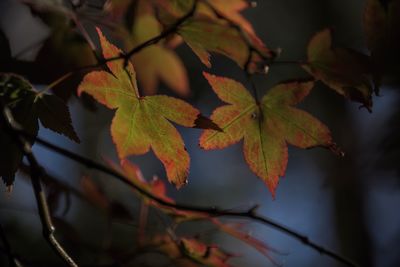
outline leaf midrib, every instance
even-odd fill
[[[300,126],[296,123],[293,122],[293,120],[291,120],[280,113],[276,111],[278,110],[273,108],[263,105],[266,109],[277,115],[285,120],[290,124],[294,125],[295,127],[299,129],[318,143],[319,143],[319,139],[315,137],[309,133],[304,128]],[[287,106],[289,107],[285,107],[287,108],[291,108],[295,110],[296,112],[296,108]],[[285,140],[286,142],[286,137]]]
[[[238,120],[248,113],[257,106],[254,104],[252,105],[251,105],[247,108],[241,113],[221,128],[223,131],[228,128]],[[222,132],[217,131],[208,137],[206,140],[206,142],[207,142],[211,140],[217,135],[221,133]],[[228,106],[236,106],[234,105],[225,105]]]

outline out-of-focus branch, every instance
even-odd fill
[[[357,265],[349,259],[339,254],[312,241],[306,236],[286,226],[267,217],[260,215],[257,211],[257,206],[244,210],[237,211],[233,210],[222,209],[215,207],[202,207],[184,204],[175,203],[161,198],[138,186],[133,183],[126,177],[117,171],[93,160],[82,156],[37,137],[35,142],[41,145],[80,164],[92,169],[94,169],[114,177],[135,190],[139,193],[161,205],[167,207],[183,211],[195,212],[212,217],[232,217],[248,219],[265,225],[273,228],[299,241],[305,245],[320,253],[328,256],[348,266],[356,267]],[[28,136],[25,132],[18,129],[13,129],[21,135]]]
[[[71,258],[56,238],[54,234],[55,232],[55,228],[53,224],[46,199],[46,195],[42,187],[40,177],[44,171],[37,161],[32,151],[30,143],[24,135],[20,133],[23,130],[19,124],[15,121],[9,108],[3,103],[1,103],[1,110],[2,120],[5,124],[5,128],[13,138],[25,155],[30,165],[30,175],[33,189],[38,208],[38,212],[40,217],[44,237],[55,251],[66,264],[71,267],[79,267],[72,258]]]

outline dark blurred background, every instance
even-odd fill
[[[169,186],[169,194],[182,203],[229,208],[245,208],[259,203],[261,213],[303,233],[316,242],[331,248],[352,259],[361,266],[400,266],[400,222],[399,137],[400,99],[398,82],[392,80],[382,86],[381,97],[375,97],[372,114],[351,103],[319,83],[308,98],[300,106],[324,122],[331,130],[335,141],[347,153],[343,159],[323,149],[301,150],[290,146],[287,173],[281,180],[274,201],[263,183],[250,171],[243,158],[241,143],[219,151],[203,151],[197,146],[200,130],[177,127],[184,137],[191,159],[189,185],[178,191]],[[305,60],[306,44],[313,34],[327,26],[334,29],[336,43],[367,53],[362,25],[363,0],[287,0],[275,1],[259,0],[256,8],[247,9],[244,13],[268,48],[282,48],[281,60]],[[127,249],[135,243],[137,226],[112,223],[112,232],[104,214],[72,196],[71,210],[64,216],[61,208],[55,215],[65,222],[59,229],[58,234],[70,252],[82,262],[103,264],[101,253],[108,249]],[[41,230],[31,187],[28,179],[18,174],[12,194],[7,194],[4,186],[0,195],[0,220],[16,253],[33,262],[43,262],[37,266],[57,266],[61,265],[41,236]],[[39,136],[79,153],[100,161],[106,158],[116,160],[116,153],[110,137],[109,126],[114,113],[99,105],[96,112],[88,111],[75,97],[69,102],[74,125],[82,141],[79,146],[42,128]],[[130,190],[114,179],[84,168],[36,145],[34,150],[47,172],[78,188],[81,175],[93,176],[112,199],[118,199],[130,208],[133,217],[137,216],[136,209],[139,203]],[[9,40],[13,55],[42,40],[49,34],[49,29],[41,20],[33,16],[27,7],[17,1],[1,0],[0,5],[0,27]],[[342,265],[274,229],[248,222],[246,230],[283,254],[271,254],[285,266],[323,266],[330,267]],[[183,234],[196,234],[242,256],[231,261],[238,266],[275,266],[270,261],[253,249],[217,231],[212,231],[208,224],[187,224],[177,230]],[[206,69],[188,48],[182,44],[177,50],[188,71],[192,93],[188,100],[206,115],[210,115],[213,109],[221,104],[201,74]],[[258,75],[253,78],[261,96],[278,81],[308,76],[297,65],[273,65],[267,75]],[[233,78],[249,85],[243,71],[233,62],[216,54],[212,59],[213,67],[209,72]],[[158,176],[165,180],[165,174],[161,164],[151,153],[131,159],[140,166],[146,177]],[[33,59],[40,46],[22,55],[26,60]],[[0,266],[7,266],[6,257],[0,253]],[[164,228],[159,224],[150,222],[148,228]],[[161,85],[160,93],[173,94]],[[75,233],[84,246],[78,247]],[[86,25],[92,33],[94,25]]]

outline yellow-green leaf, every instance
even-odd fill
[[[86,75],[78,89],[78,94],[85,92],[91,95],[99,102],[111,109],[117,109],[111,125],[111,134],[117,149],[118,155],[121,160],[131,155],[140,155],[146,153],[151,149],[164,165],[169,181],[179,187],[186,183],[190,161],[190,159],[180,135],[176,129],[171,123],[172,122],[188,127],[193,127],[200,112],[189,104],[179,99],[161,95],[141,97],[138,91],[134,67],[129,63],[124,67],[124,60],[114,60],[106,63],[111,73],[104,71],[94,71]],[[104,58],[110,58],[120,55],[121,51],[116,47],[107,41],[98,28]]]
[[[257,72],[263,72],[268,61],[275,57],[275,53],[267,48],[261,40],[256,35],[251,25],[239,12],[248,6],[245,1],[235,0],[219,0],[217,1],[198,2],[193,16],[189,18],[179,27],[177,32],[199,58],[207,67],[211,67],[210,57],[210,53],[216,53],[221,54],[231,59],[247,71],[252,73]],[[161,21],[165,24],[170,25],[174,23],[179,19],[189,13],[193,6],[194,2],[190,1],[174,0],[170,1],[166,0],[155,0],[161,7],[159,10]]]
[[[170,88],[182,96],[187,96],[189,93],[189,84],[185,67],[182,62],[173,50],[166,45],[165,41],[152,45],[144,49],[132,57],[132,62],[136,67],[137,77],[142,89],[146,95],[152,95],[156,93],[160,81],[162,81]],[[128,49],[130,49],[145,42],[161,33],[162,27],[156,18],[152,7],[148,1],[140,0],[138,2],[137,11],[131,35],[127,41]]]
[[[210,117],[224,132],[205,130],[200,138],[200,146],[204,149],[222,149],[244,139],[243,149],[245,159],[251,170],[266,183],[273,196],[275,195],[275,191],[280,177],[285,174],[288,156],[287,149],[287,143],[303,148],[319,146],[329,147],[333,146],[329,130],[325,125],[309,114],[294,107],[299,102],[308,95],[313,86],[313,82],[291,82],[279,84],[273,88],[262,98],[261,102],[257,103],[243,85],[231,79],[216,76],[205,73],[206,78],[219,98],[228,104],[217,108]]]

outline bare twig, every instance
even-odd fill
[[[78,266],[65,250],[55,237],[55,228],[53,224],[46,199],[46,195],[43,190],[40,178],[43,171],[32,152],[30,143],[24,135],[20,133],[22,130],[21,126],[15,121],[9,108],[2,103],[1,102],[2,115],[6,130],[8,130],[10,135],[15,138],[15,142],[18,144],[25,155],[30,165],[30,170],[31,180],[34,191],[35,198],[37,203],[39,215],[42,225],[43,235],[53,249],[68,266],[73,267],[78,267]]]
[[[306,236],[286,226],[267,217],[261,215],[256,212],[256,206],[249,209],[240,211],[222,209],[214,207],[202,207],[171,202],[154,195],[150,192],[134,184],[126,177],[117,171],[93,160],[82,156],[37,137],[36,142],[41,145],[80,164],[107,174],[121,181],[141,194],[162,206],[184,211],[196,212],[213,217],[232,217],[249,219],[273,228],[299,241],[305,245],[320,253],[328,256],[348,266],[356,267],[357,265],[349,259],[339,254],[312,241]],[[28,136],[27,133],[18,129],[14,129],[21,135]]]
[[[1,224],[0,225],[0,239],[1,239],[4,246],[4,251],[7,255],[9,262],[9,266],[12,267],[23,267],[22,263],[20,262],[14,254],[12,250],[11,246],[8,240],[5,232]]]

